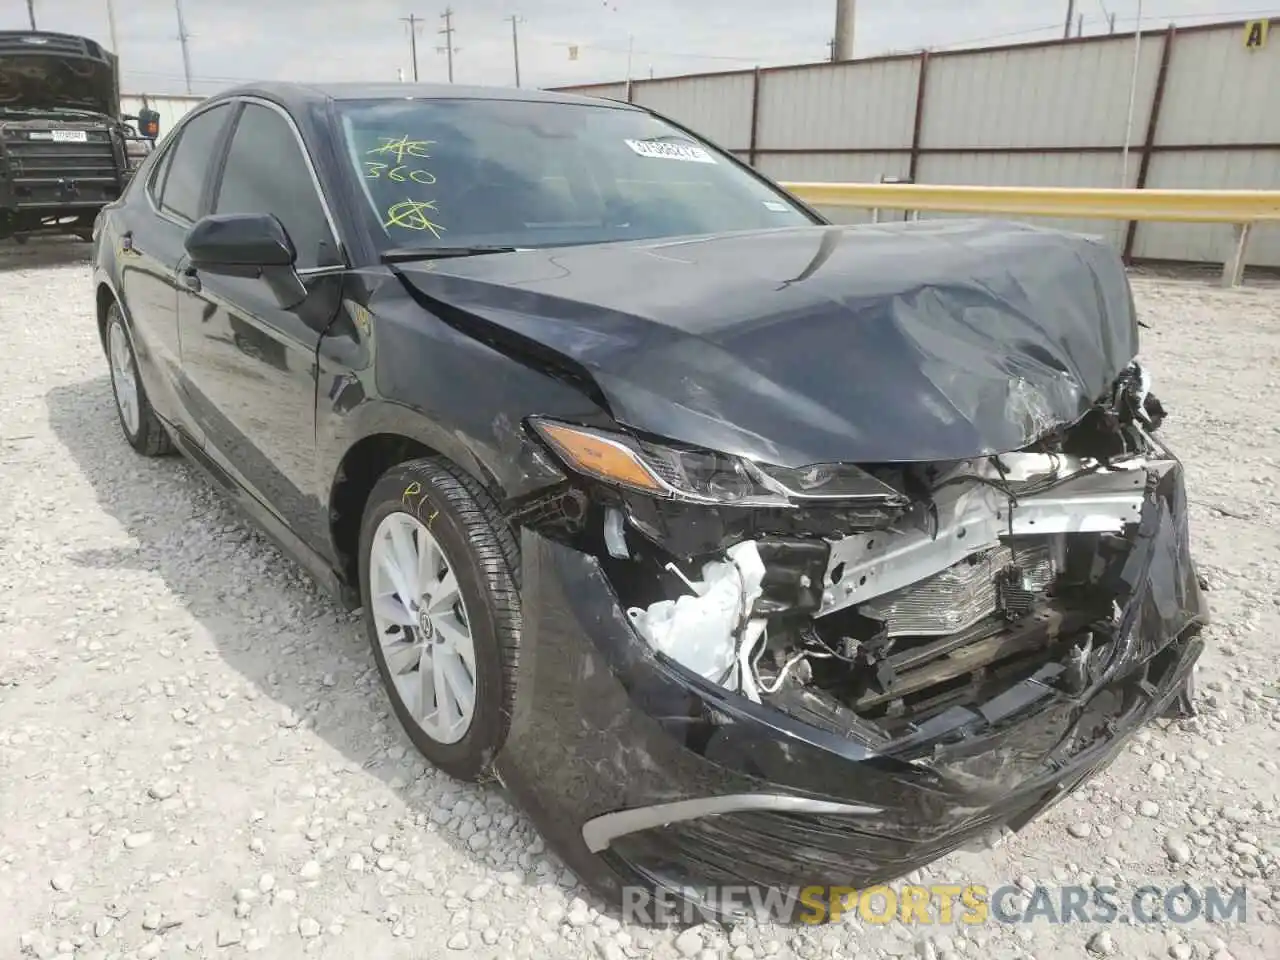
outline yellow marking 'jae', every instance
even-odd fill
[[[367,151],[367,155],[394,155],[397,164],[403,164],[406,156],[425,159],[430,157],[429,147],[436,141],[426,140],[410,140],[405,135],[398,138],[392,137],[382,137],[380,146]]]

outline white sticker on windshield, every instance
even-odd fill
[[[790,208],[784,203],[772,200],[764,200],[763,205],[769,210],[775,212],[788,212]]]
[[[705,150],[699,147],[663,141],[643,141],[628,139],[624,142],[638,155],[653,158],[702,163],[716,163],[715,159]]]

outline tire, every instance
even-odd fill
[[[414,745],[428,761],[457,780],[474,781],[484,778],[505,740],[510,725],[521,631],[517,544],[491,496],[471,478],[443,458],[423,458],[392,467],[376,482],[364,510],[359,545],[359,574],[365,626],[377,665],[395,714]],[[449,689],[443,700],[449,700],[455,688],[441,678],[458,677],[456,660],[462,662],[474,685],[471,717],[462,733],[461,719],[451,725],[445,721],[462,710],[447,710],[441,700],[441,682]],[[441,577],[437,594],[429,568],[440,568],[421,558],[431,543],[440,551],[444,567],[454,575],[459,604],[442,609],[436,604],[446,602],[448,575]],[[390,574],[386,559],[405,555],[391,544],[411,532],[415,559],[399,567],[420,571],[413,583]],[[470,633],[472,660],[450,654],[447,648],[461,649],[459,623]],[[416,659],[425,645],[439,658],[440,669],[426,667],[427,658]],[[417,610],[398,601],[405,590],[413,596]],[[396,583],[404,585],[392,595],[387,592]]]
[[[118,304],[112,303],[108,310],[104,340],[119,424],[126,439],[133,449],[144,456],[153,457],[169,454],[174,449],[172,440],[152,408],[138,373],[136,356]]]

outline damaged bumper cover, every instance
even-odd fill
[[[857,722],[846,725],[814,722],[739,695],[660,654],[641,637],[598,557],[525,528],[522,533],[523,629],[514,720],[496,769],[561,857],[599,892],[620,899],[625,886],[666,887],[683,896],[712,886],[752,884],[775,888],[819,884],[861,887],[895,878],[1002,828],[1017,829],[1108,764],[1140,725],[1185,708],[1207,609],[1189,552],[1182,467],[1171,457],[1128,477],[1092,480],[1101,503],[1095,521],[1108,529],[1120,513],[1131,534],[1114,585],[1107,642],[1091,649],[1087,668],[1065,683],[1073,664],[1052,656],[985,698],[966,699],[893,730]],[[862,597],[838,597],[828,582],[824,610]],[[830,566],[856,561],[833,546]],[[1038,513],[1025,511],[1002,522],[1033,522]],[[952,534],[964,525],[963,509],[957,508]],[[891,558],[877,557],[878,569],[889,570]]]

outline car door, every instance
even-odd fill
[[[299,304],[283,307],[271,285],[259,278],[196,269],[185,260],[179,264],[179,333],[182,365],[205,441],[205,453],[312,547],[327,541],[326,485],[315,477],[316,354],[320,338],[339,309],[343,271],[333,221],[322,198],[312,163],[294,124],[281,108],[266,101],[244,100],[239,108],[211,194],[211,214],[271,213],[283,224],[298,253],[296,268],[307,292]]]
[[[183,391],[177,316],[179,290],[176,282],[178,266],[185,256],[184,241],[188,229],[201,211],[213,166],[211,162],[232,112],[228,104],[222,103],[192,114],[167,140],[149,171],[141,194],[120,209],[118,233],[112,238],[116,245],[120,294],[130,325],[144,386],[156,412],[199,442],[200,432],[189,412],[189,402]]]

